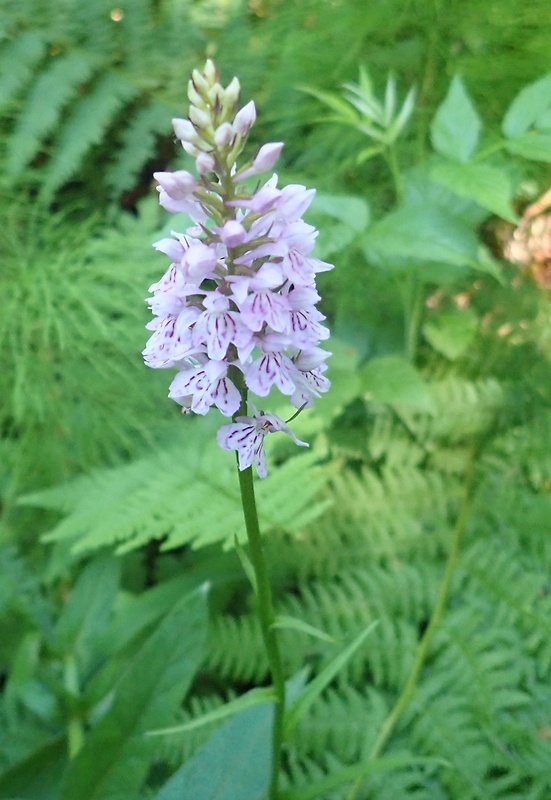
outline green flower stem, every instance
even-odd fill
[[[240,470],[237,456],[237,465],[242,504],[249,547],[250,560],[254,571],[259,620],[272,681],[276,696],[272,737],[272,758],[269,800],[277,800],[283,738],[283,730],[285,699],[285,688],[284,677],[276,630],[274,626],[275,618],[268,569],[258,517],[254,488],[252,467]],[[241,405],[234,417],[247,414],[247,388],[242,374],[236,367],[230,367],[230,377],[241,393]]]
[[[258,519],[254,490],[252,467],[238,471],[242,502],[249,545],[250,558],[255,573],[259,619],[273,685],[276,695],[272,740],[272,760],[270,790],[269,795],[270,800],[277,800],[283,735],[284,695],[284,680],[281,659],[275,630],[273,626],[275,619],[272,601],[272,596],[265,554]]]
[[[438,594],[437,600],[426,629],[420,641],[412,668],[405,685],[394,706],[384,722],[369,755],[368,759],[373,760],[379,757],[390,737],[398,721],[411,702],[435,632],[440,623],[447,604],[459,555],[461,538],[468,518],[473,482],[475,455],[470,460],[465,482],[461,507],[453,530],[451,546]],[[353,786],[347,800],[356,800],[364,781],[360,779]]]

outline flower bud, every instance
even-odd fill
[[[197,131],[191,122],[187,119],[176,118],[172,120],[173,127],[176,137],[182,141],[193,142],[198,138]]]
[[[188,80],[188,88],[187,92],[188,98],[191,104],[199,108],[206,108],[206,104],[203,97],[197,90],[192,80]]]
[[[182,146],[185,152],[189,155],[193,157],[197,157],[201,151],[188,141],[182,140]]]
[[[214,139],[216,146],[220,148],[225,146],[229,144],[232,140],[234,136],[234,131],[232,126],[229,122],[224,122],[217,128],[214,135]]]
[[[203,74],[206,79],[211,86],[215,84],[219,79],[220,76],[217,67],[211,59],[207,59],[205,66],[203,70]]]
[[[262,146],[253,161],[254,168],[259,172],[271,170],[277,161],[284,145],[283,141],[275,143],[268,143]]]
[[[207,94],[208,95],[208,99],[213,109],[217,110],[221,109],[223,105],[224,91],[220,84],[217,83],[210,87]]]
[[[246,135],[256,120],[256,110],[254,102],[252,100],[238,111],[232,124],[235,132],[242,135]]]
[[[211,118],[210,114],[206,111],[196,107],[192,105],[189,110],[189,115],[190,119],[198,128],[203,129],[208,129],[211,125]]]
[[[220,236],[223,243],[228,247],[235,247],[244,243],[247,235],[246,231],[242,225],[236,220],[229,220],[224,225],[220,232]]]
[[[209,83],[201,73],[195,68],[192,73],[192,81],[198,92],[207,93],[209,89]]]
[[[235,76],[228,85],[224,91],[224,98],[223,100],[224,108],[231,108],[239,99],[241,89],[239,81]]]
[[[167,194],[170,197],[177,200],[184,199],[190,196],[197,187],[197,181],[192,174],[184,170],[180,170],[172,173],[168,172],[157,172],[153,173],[153,177],[157,180],[160,186]]]
[[[214,171],[215,161],[212,155],[208,153],[204,152],[200,152],[197,156],[196,161],[196,166],[197,170],[200,175],[205,175],[209,173]]]

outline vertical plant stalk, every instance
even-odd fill
[[[277,800],[283,735],[283,722],[285,693],[283,672],[276,631],[273,627],[275,619],[273,608],[272,597],[267,565],[258,519],[254,490],[252,466],[244,470],[238,470],[241,495],[249,546],[250,559],[255,573],[259,619],[273,685],[276,695],[272,739],[272,756],[271,775],[269,796],[270,800]]]
[[[272,735],[272,755],[269,800],[277,800],[283,738],[283,730],[285,699],[285,687],[283,670],[276,630],[273,626],[275,619],[267,562],[258,517],[254,487],[252,466],[240,471],[237,458],[237,467],[242,504],[249,547],[250,560],[254,571],[259,620],[273,687],[276,695]],[[235,416],[247,413],[247,390],[239,370],[233,369],[234,382],[239,386],[242,400],[240,409]]]
[[[378,736],[368,756],[368,760],[374,760],[380,756],[390,737],[398,721],[411,702],[435,632],[440,623],[448,601],[453,578],[458,562],[461,541],[468,517],[472,492],[474,473],[474,466],[477,452],[476,448],[469,463],[465,481],[461,506],[452,534],[451,545],[443,576],[440,585],[436,602],[426,629],[419,643],[413,665],[403,689],[391,711],[383,723]],[[359,779],[352,788],[346,800],[357,800],[358,794],[363,784],[363,780]]]

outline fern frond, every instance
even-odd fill
[[[63,109],[76,95],[80,86],[91,77],[96,68],[94,61],[84,53],[73,52],[65,56],[56,56],[49,67],[41,74],[26,98],[24,108],[17,120],[13,134],[9,141],[7,171],[13,175],[24,169],[39,151],[47,136],[56,125]]]
[[[68,515],[46,537],[46,541],[69,541],[75,553],[87,552],[116,544],[116,552],[123,553],[137,548],[154,539],[163,541],[162,550],[169,550],[189,544],[196,548],[219,542],[231,547],[235,536],[243,537],[242,507],[233,461],[215,445],[212,421],[181,420],[176,443],[152,456],[124,466],[95,472],[68,485],[29,495],[20,501],[24,504],[60,510]],[[297,530],[324,510],[326,503],[314,501],[325,480],[323,473],[315,467],[316,455],[309,454],[291,459],[273,470],[267,486],[259,485],[260,522],[265,531],[280,528],[289,531]],[[298,477],[309,477],[302,492],[295,492]],[[211,447],[204,447],[210,439]]]
[[[14,97],[32,78],[34,68],[42,59],[46,50],[46,40],[35,30],[29,30],[21,34],[3,48],[0,58],[0,107],[4,107],[8,101]]]
[[[108,73],[89,89],[84,98],[75,107],[71,115],[61,128],[60,132],[43,177],[41,192],[44,197],[49,200],[57,189],[78,170],[85,156],[92,145],[100,143],[105,132],[112,123],[115,115],[125,103],[135,96],[137,89],[115,73]]]
[[[251,614],[238,617],[227,615],[219,615],[213,620],[209,635],[205,667],[208,671],[225,679],[241,683],[254,682],[258,684],[264,680],[268,673],[268,664],[262,641],[262,636],[257,617]]]
[[[170,124],[171,110],[158,101],[153,101],[139,107],[130,117],[128,123],[121,133],[117,158],[107,168],[105,174],[106,183],[110,187],[112,194],[117,196],[122,192],[132,187],[141,168],[154,152],[156,138],[161,135],[169,136],[170,132]]]

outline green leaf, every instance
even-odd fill
[[[243,512],[235,470],[235,460],[215,445],[214,429],[219,419],[181,420],[170,445],[160,451],[121,467],[99,470],[61,487],[57,487],[22,498],[20,502],[61,509],[67,515],[47,537],[49,541],[71,538],[75,553],[117,544],[117,554],[138,548],[152,539],[163,539],[162,550],[168,550],[191,544],[196,548],[223,541],[228,548],[233,545],[234,536],[243,533]],[[313,452],[295,454],[296,447],[291,456],[280,465],[271,464],[269,480],[258,482],[257,495],[261,527],[266,531],[279,527],[289,531],[297,530],[320,514],[325,506],[316,497],[328,477],[316,464],[320,454]],[[301,492],[296,491],[296,480],[301,481]],[[302,480],[308,471],[308,481]]]
[[[77,93],[79,85],[88,80],[94,69],[92,61],[82,54],[72,53],[66,56],[59,56],[51,60],[51,64],[40,75],[29,94],[24,107],[17,120],[15,130],[9,144],[7,172],[12,175],[21,171],[37,153],[48,134],[55,128],[63,108]]]
[[[181,599],[144,643],[120,677],[111,707],[90,732],[84,745],[70,765],[65,778],[60,800],[124,800],[138,791],[148,772],[153,742],[144,735],[150,729],[169,724],[185,695],[202,658],[206,627],[206,593],[204,586]]]
[[[433,348],[451,360],[455,360],[464,354],[471,346],[476,335],[479,322],[477,315],[472,309],[466,309],[441,313],[431,321],[426,323],[423,328],[423,334]]]
[[[299,619],[289,616],[283,615],[279,615],[271,627],[276,628],[294,630],[298,631],[330,643],[335,644],[337,640],[333,637],[321,630]]]
[[[368,260],[372,252],[384,261],[396,258],[424,261],[432,261],[455,266],[468,266],[476,267],[478,241],[472,230],[464,223],[444,210],[429,204],[424,205],[408,204],[389,214],[369,228],[363,239],[363,248]]]
[[[502,127],[503,134],[509,139],[518,137],[527,132],[533,126],[537,126],[537,122],[543,111],[551,107],[551,73],[523,88],[515,98],[507,111],[503,120]]]
[[[362,232],[367,227],[369,220],[369,207],[367,203],[363,198],[349,195],[316,194],[311,206],[312,213],[321,213],[330,216],[343,222],[357,232]]]
[[[378,403],[393,404],[403,404],[426,410],[430,409],[431,402],[427,387],[420,374],[412,364],[399,356],[390,355],[372,359],[362,369],[360,375],[361,387],[367,398]]]
[[[75,654],[85,662],[90,647],[104,628],[111,614],[119,586],[120,572],[120,561],[110,553],[94,559],[83,571],[72,590],[59,618],[55,631],[56,645],[63,651]]]
[[[460,77],[455,76],[451,83],[447,96],[437,110],[431,126],[431,141],[436,151],[447,157],[462,163],[467,162],[477,147],[481,126],[481,121]]]
[[[484,208],[505,219],[512,222],[517,222],[517,218],[510,205],[512,194],[512,186],[509,177],[504,171],[490,165],[475,163],[459,164],[453,161],[443,161],[434,165],[431,170],[431,178],[445,186],[446,188],[460,196],[472,199]]]
[[[48,200],[58,188],[78,169],[87,153],[92,146],[101,142],[107,129],[119,111],[137,92],[137,88],[114,73],[108,73],[91,88],[75,106],[71,114],[59,132],[58,138],[47,167],[41,192]]]
[[[276,700],[276,695],[273,687],[263,687],[259,688],[255,688],[217,708],[211,712],[207,713],[181,725],[146,732],[148,736],[155,736],[175,734],[193,730],[226,718],[246,709],[251,708],[257,705],[272,702]]]
[[[354,781],[366,778],[371,775],[417,766],[449,766],[448,762],[437,758],[394,755],[396,756],[385,756],[372,760],[335,770],[325,778],[310,784],[306,787],[301,787],[281,792],[278,800],[314,800],[319,797],[327,797],[329,793]]]
[[[530,160],[547,162],[551,162],[551,133],[534,130],[506,141],[506,149],[511,153]]]
[[[34,750],[22,760],[12,766],[0,776],[0,797],[27,800],[59,800],[59,784],[67,759],[67,744],[64,736],[57,736],[42,744]]]
[[[286,737],[290,734],[302,717],[329,684],[350,659],[377,625],[378,621],[374,621],[364,630],[343,650],[333,658],[317,676],[305,686],[298,696],[289,706],[286,713],[284,722]]]
[[[42,58],[46,49],[46,42],[36,30],[27,30],[23,32],[19,31],[18,35],[3,51],[0,63],[0,107],[4,106],[21,88],[25,83],[31,79],[35,66]]]
[[[270,781],[271,736],[273,705],[260,705],[241,712],[212,735],[203,747],[173,775],[153,800],[263,800]]]

